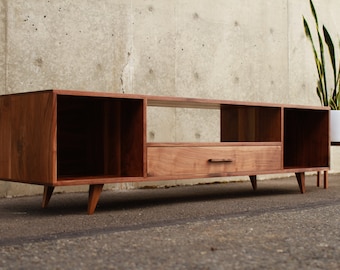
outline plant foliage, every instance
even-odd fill
[[[305,33],[306,37],[310,40],[312,47],[316,66],[318,74],[318,78],[316,90],[318,96],[320,100],[322,105],[326,106],[330,106],[334,110],[340,110],[340,85],[339,81],[340,73],[340,60],[337,67],[336,58],[334,44],[330,35],[327,29],[323,24],[322,28],[322,32],[323,36],[321,35],[320,30],[317,14],[312,0],[310,0],[310,6],[312,14],[314,19],[317,37],[318,52],[312,35],[308,24],[304,16],[303,21]],[[327,81],[325,60],[324,55],[324,44],[326,44],[328,48],[328,51],[332,66],[333,74],[333,85],[329,90],[327,83],[330,81]],[[340,47],[340,41],[339,43],[339,49]]]

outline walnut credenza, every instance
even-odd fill
[[[329,138],[329,108],[242,102],[172,97],[103,93],[65,90],[47,90],[43,91],[6,95],[0,96],[0,179],[44,186],[43,207],[47,207],[55,186],[89,185],[88,214],[94,213],[103,185],[109,183],[170,180],[248,175],[255,190],[257,188],[256,175],[278,173],[295,173],[301,193],[305,193],[305,171],[325,171],[325,182],[329,168],[330,145]],[[220,142],[167,142],[161,143],[147,142],[147,110],[150,106],[190,108],[220,110]]]

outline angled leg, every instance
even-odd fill
[[[327,189],[328,187],[328,171],[324,171],[323,173],[324,173],[323,177],[324,175],[323,181],[324,189]],[[321,176],[321,172],[319,170],[317,173],[317,187],[321,186],[320,185]]]
[[[42,208],[47,208],[48,204],[50,200],[54,190],[54,186],[44,186],[43,198],[42,203]]]
[[[299,185],[300,191],[301,193],[305,193],[305,173],[303,172],[298,172],[300,173],[295,173],[297,180],[297,181]]]
[[[324,171],[324,189],[327,189],[328,187],[328,171]]]
[[[90,185],[89,190],[88,207],[88,213],[89,215],[93,214],[95,210],[101,193],[103,188],[104,184],[92,184],[94,185]]]
[[[249,177],[254,191],[257,190],[257,176],[255,175],[250,175]]]

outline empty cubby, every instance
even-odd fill
[[[57,95],[57,171],[58,179],[82,177],[112,177],[143,176],[144,127],[143,114],[143,100],[135,99],[124,99],[104,97],[94,97],[63,95]]]

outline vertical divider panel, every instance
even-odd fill
[[[1,96],[0,99],[0,179],[10,179],[11,177],[11,139],[11,108],[12,108],[10,100],[12,98],[9,96]]]
[[[51,92],[53,93],[51,93],[53,101],[52,102],[52,109],[51,107],[52,113],[52,127],[51,125],[52,133],[51,143],[52,145],[52,180],[52,184],[56,184],[57,180],[58,180],[57,171],[57,163],[58,165],[57,158],[58,160],[57,151],[57,105],[58,107],[57,100],[57,94],[52,91]]]
[[[284,107],[281,107],[280,110],[280,124],[281,128],[280,135],[281,149],[281,153],[282,169],[284,168],[284,159],[285,153],[284,155],[285,143],[284,139],[285,121],[285,112]]]
[[[143,153],[143,174],[142,176],[146,178],[147,176],[147,150],[148,152],[147,145],[147,113],[148,105],[147,98],[143,98],[143,124],[142,131],[143,141],[142,145]]]

